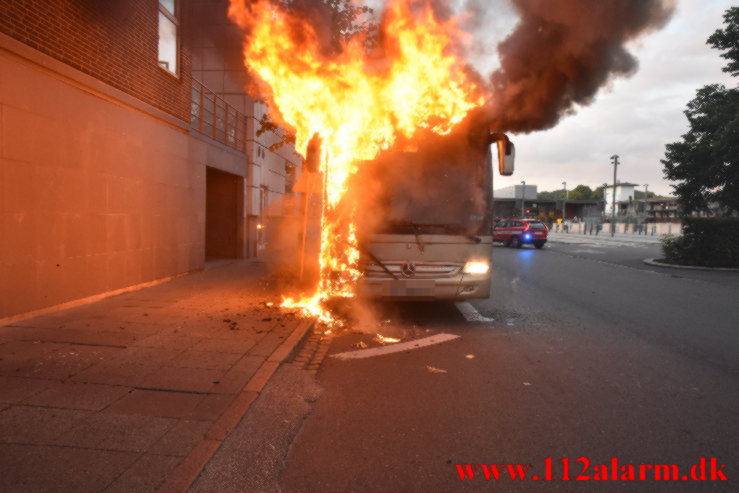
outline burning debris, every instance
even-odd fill
[[[376,23],[368,10],[350,1],[332,2],[301,0],[230,0],[229,17],[245,31],[244,59],[259,94],[268,103],[272,120],[294,132],[296,148],[323,185],[318,285],[312,294],[283,299],[282,307],[294,309],[304,316],[314,317],[330,331],[343,323],[330,307],[332,302],[356,297],[356,285],[361,276],[360,257],[372,255],[362,249],[362,236],[376,231],[381,219],[362,217],[388,184],[406,191],[397,206],[423,215],[422,198],[439,198],[435,186],[450,187],[453,180],[487,180],[486,176],[464,175],[464,159],[443,161],[440,173],[399,157],[405,152],[432,147],[437,155],[458,155],[450,149],[475,135],[489,139],[491,127],[499,131],[530,131],[551,127],[577,104],[587,104],[612,76],[632,73],[637,64],[623,44],[665,23],[673,8],[666,0],[602,0],[598,2],[563,0],[511,0],[521,19],[512,34],[498,46],[501,66],[488,80],[472,68],[465,53],[476,41],[463,30],[465,12],[454,13],[450,2],[439,0],[388,0]],[[451,197],[458,202],[444,212],[485,220],[474,208],[486,203],[483,196]],[[453,232],[475,238],[465,224]],[[374,171],[381,179],[364,179]],[[484,228],[482,222],[468,228]],[[398,171],[401,161],[407,169]]]
[[[398,338],[388,337],[384,336],[380,334],[377,334],[374,340],[382,344],[391,344],[398,343],[402,340]]]

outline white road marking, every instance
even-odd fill
[[[361,359],[421,348],[427,346],[450,341],[458,338],[461,336],[450,334],[442,333],[428,337],[391,345],[333,354],[332,357],[342,360],[355,359]]]
[[[486,317],[481,314],[468,302],[456,302],[455,305],[460,312],[468,322],[493,322],[494,319]]]
[[[604,251],[587,248],[579,248],[571,250],[572,253],[583,253],[596,254],[600,254],[604,255],[607,253]]]

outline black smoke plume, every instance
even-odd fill
[[[587,105],[592,101],[597,92],[615,76],[628,76],[638,68],[638,61],[627,50],[626,43],[663,26],[671,16],[674,8],[671,0],[510,0],[520,16],[520,21],[511,35],[498,45],[501,67],[491,75],[492,96],[488,113],[494,128],[514,132],[529,132],[554,127],[561,117],[573,111],[576,105]]]

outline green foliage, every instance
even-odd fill
[[[545,191],[537,193],[537,200],[543,200],[551,201],[562,200],[564,197],[564,190],[557,190],[555,191]]]
[[[604,188],[603,186],[599,186],[593,190],[592,197],[593,200],[602,201],[604,200]]]
[[[634,194],[634,199],[635,201],[644,200],[644,192],[635,189]],[[656,197],[656,193],[649,191],[647,193],[647,198],[652,198]]]
[[[729,89],[722,85],[714,84],[699,89],[695,98],[689,102],[685,114],[689,122],[690,128],[680,141],[666,145],[665,157],[662,161],[666,178],[677,183],[673,185],[683,215],[706,209],[712,201],[722,206],[726,214],[739,211],[739,88]],[[721,55],[731,61],[724,70],[735,76],[739,75],[739,7],[729,8],[724,17],[726,25],[725,30],[718,30],[707,40],[713,47],[727,52]]]
[[[683,214],[707,209],[710,202],[716,201],[730,211],[739,211],[739,90],[729,90],[721,85],[708,85],[699,90],[695,99],[688,103],[688,108],[685,112],[690,124],[690,131],[681,137],[683,141],[667,144],[665,157],[662,161],[666,178],[679,182],[673,185]]]
[[[707,43],[717,50],[726,52],[720,56],[730,61],[722,70],[734,76],[739,76],[739,7],[730,7],[724,14],[724,24],[727,26],[722,30],[720,29],[716,31],[708,38]]]
[[[568,194],[568,200],[592,200],[593,191],[589,186],[581,184],[572,189]]]
[[[662,243],[663,254],[667,260],[678,264],[717,267],[739,267],[739,218],[731,217],[715,217],[711,218],[697,217],[688,217],[684,219],[682,236],[665,238]]]
[[[341,43],[348,40],[358,33],[366,33],[368,48],[377,43],[377,24],[373,9],[353,0],[276,0],[283,9],[309,21],[318,34],[320,39],[329,46],[330,50],[338,53],[341,49]]]
[[[596,190],[602,190],[602,187],[597,188],[594,192],[589,186],[580,184],[567,192],[567,200],[602,200],[595,196]],[[564,188],[559,190],[538,192],[538,200],[542,200],[559,201],[565,199],[565,192]]]

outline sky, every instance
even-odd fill
[[[590,106],[578,108],[575,114],[565,118],[552,130],[512,137],[516,145],[516,171],[512,177],[495,176],[495,189],[521,183],[536,184],[539,191],[562,189],[562,182],[566,181],[569,190],[582,183],[593,188],[614,180],[610,156],[618,153],[621,164],[618,169],[618,181],[649,185],[649,190],[665,196],[673,193],[670,183],[664,179],[660,159],[664,157],[665,144],[679,140],[689,127],[683,111],[698,89],[706,84],[721,83],[734,88],[738,82],[720,70],[726,61],[719,56],[720,52],[709,47],[705,41],[715,30],[723,26],[722,14],[736,0],[678,0],[677,9],[670,22],[662,30],[650,34],[629,45],[631,52],[639,59],[640,69],[628,79],[618,78],[602,90]],[[509,16],[495,23],[497,28],[505,28],[516,21]]]

